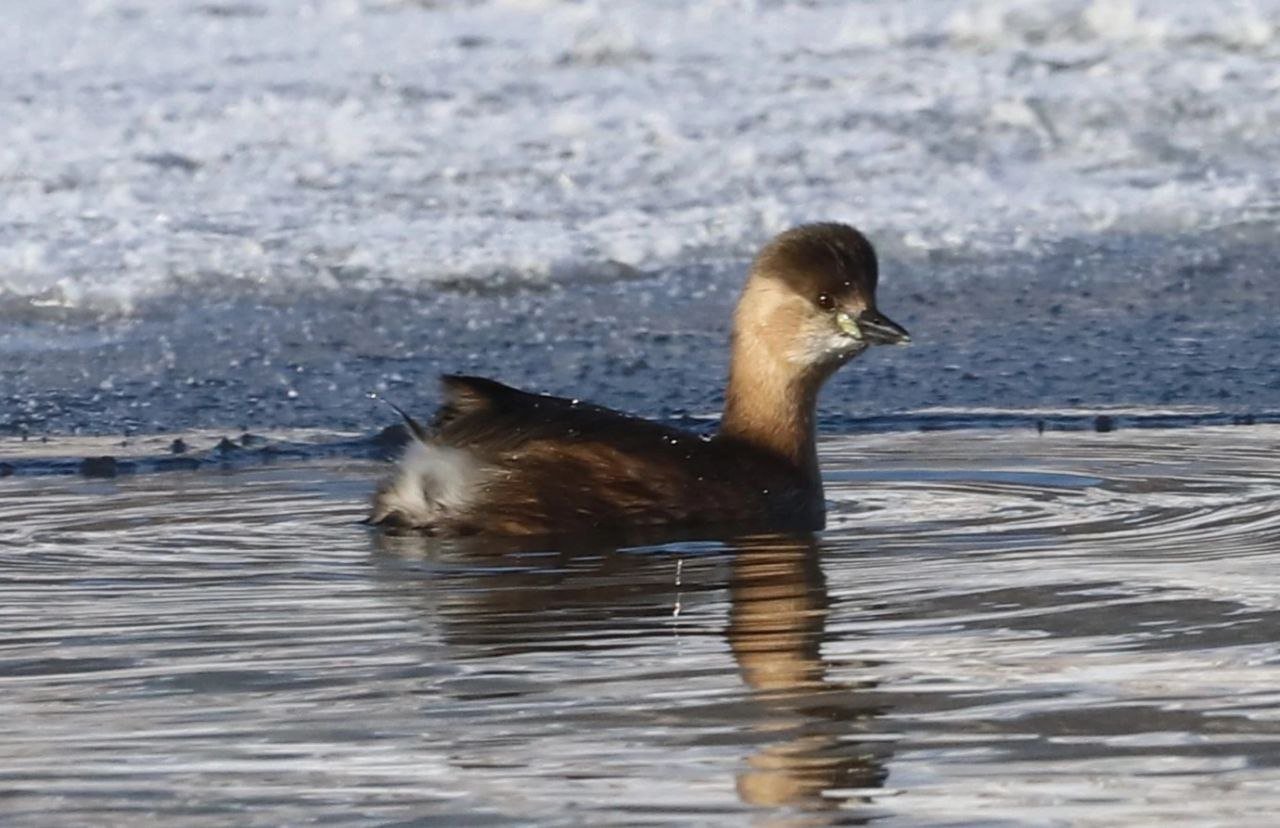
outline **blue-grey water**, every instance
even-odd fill
[[[0,808],[3,825],[553,824],[1273,824],[1280,734],[1280,357],[1277,221],[1280,216],[1280,2],[932,0],[928,3],[744,0],[266,0],[156,3],[11,1],[0,29]],[[380,537],[358,523],[397,446],[393,415],[369,391],[427,417],[441,372],[477,373],[707,431],[720,408],[730,311],[752,252],[774,232],[806,220],[857,223],[881,251],[880,308],[913,332],[912,348],[874,350],[835,376],[820,401],[829,528],[810,538],[707,538],[619,549],[590,542],[527,550]]]
[[[505,551],[375,535],[357,524],[379,465],[364,461],[315,461],[239,470],[138,474],[99,482],[65,475],[0,481],[0,613],[6,634],[0,644],[0,809],[6,824],[714,824],[968,824],[1267,823],[1280,805],[1274,784],[1280,745],[1280,596],[1273,582],[1280,540],[1280,431],[1268,426],[1088,433],[988,432],[875,434],[824,443],[831,525],[817,537],[724,539],[620,549],[598,545]]]

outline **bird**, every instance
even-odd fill
[[[458,375],[442,376],[443,404],[426,428],[403,412],[411,437],[394,474],[376,489],[368,522],[385,530],[448,537],[478,536],[524,538],[655,530],[666,532],[810,532],[825,527],[825,504],[815,442],[815,412],[820,389],[837,369],[873,345],[909,343],[909,333],[876,309],[878,262],[873,245],[853,226],[831,222],[800,225],[771,238],[754,258],[733,315],[730,364],[723,411],[716,433],[704,435],[576,400],[522,391],[487,378]]]

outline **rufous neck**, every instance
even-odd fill
[[[739,440],[769,452],[792,464],[807,482],[820,488],[815,441],[815,408],[821,378],[795,372],[784,358],[778,358],[761,348],[744,347],[735,337],[725,404],[719,432],[724,437]]]

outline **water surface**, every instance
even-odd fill
[[[824,443],[830,527],[816,537],[723,539],[623,548],[596,545],[518,550],[379,537],[357,524],[380,463],[337,458],[93,480],[44,474],[0,480],[0,789],[5,824],[226,824],[438,822],[578,824],[861,824],[1229,821],[1263,825],[1280,806],[1274,783],[1280,747],[1280,595],[1274,585],[1280,537],[1280,429],[1260,426],[1094,433],[993,432],[874,434]]]

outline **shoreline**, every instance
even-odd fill
[[[0,437],[0,478],[78,477],[100,479],[179,472],[238,471],[284,464],[310,464],[321,461],[367,461],[391,463],[408,437],[398,424],[370,433],[316,429],[285,429],[262,432],[227,432],[214,429],[123,437],[108,435],[46,435],[39,438]],[[1142,434],[1144,441],[1158,434],[1239,432],[1269,435],[1280,422],[1280,411],[1245,416],[1213,411],[1146,410],[1130,407],[1096,411],[988,411],[978,415],[944,411],[923,412],[904,417],[866,418],[853,422],[854,429],[822,431],[817,442],[823,456],[866,438],[947,435],[961,442],[1002,436],[1014,440],[1028,436]],[[712,419],[704,419],[692,431],[704,431]],[[688,421],[675,424],[690,428]]]

